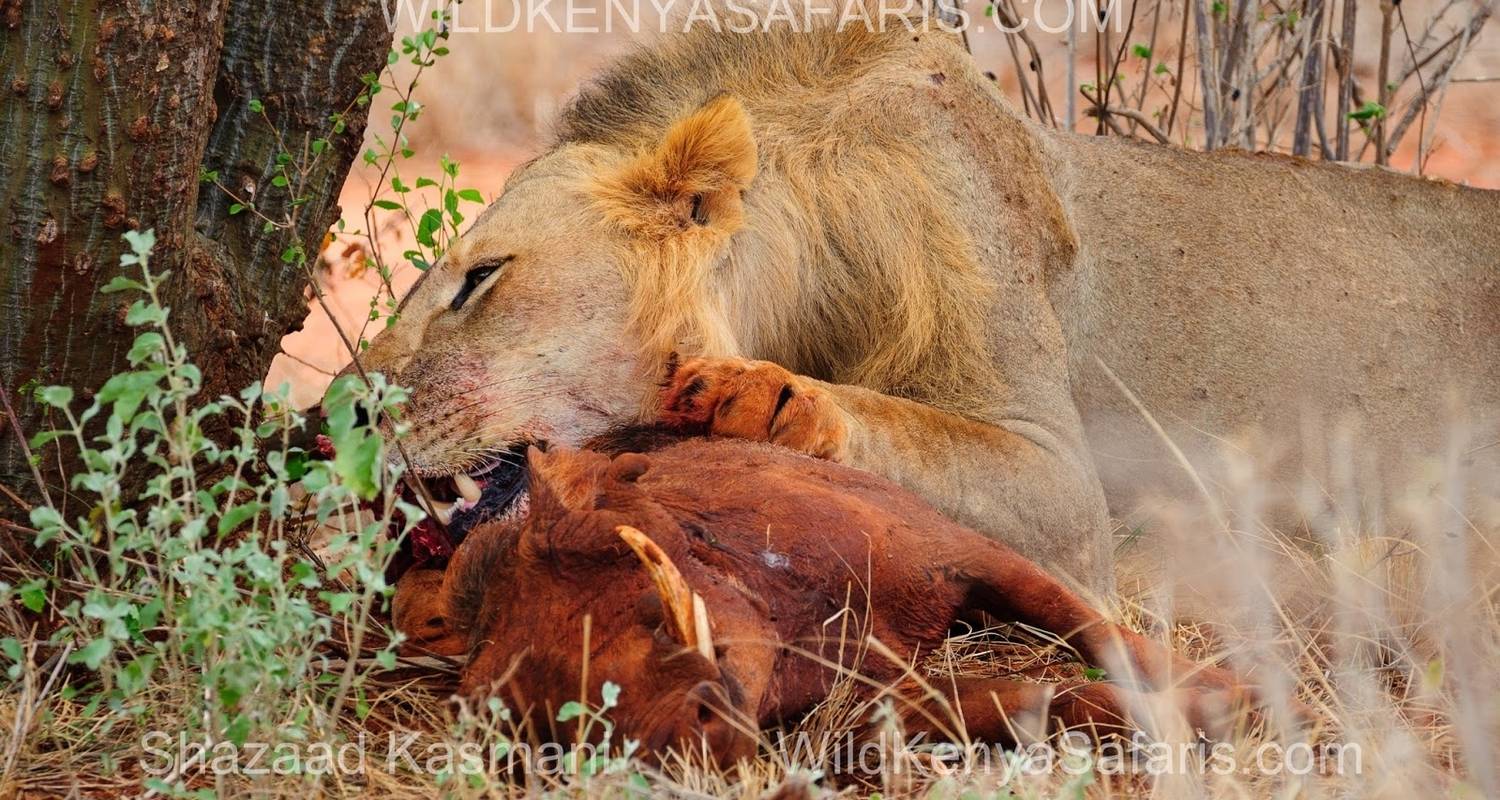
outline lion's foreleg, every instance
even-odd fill
[[[1006,541],[1027,556],[1064,573],[1088,588],[1108,593],[1112,586],[1112,573],[1102,493],[1086,456],[1032,424],[1012,428],[973,420],[926,405],[854,386],[831,384],[798,375],[770,362],[735,359],[691,359],[678,366],[662,388],[662,419],[666,424],[710,434],[765,441],[876,473],[899,482],[957,521]]]

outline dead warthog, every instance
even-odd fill
[[[618,735],[639,740],[652,755],[672,746],[708,747],[722,764],[753,753],[763,727],[798,719],[825,698],[841,672],[858,667],[864,688],[895,687],[908,731],[950,736],[957,709],[970,738],[1008,742],[1063,727],[1117,730],[1137,727],[1139,690],[1164,691],[1193,727],[1220,731],[1250,696],[1226,669],[1196,664],[1108,620],[1063,584],[1006,546],[954,523],[887,479],[773,446],[734,440],[685,439],[644,454],[532,448],[528,453],[529,514],[473,528],[446,570],[408,572],[397,593],[396,625],[412,637],[409,647],[468,657],[460,693],[473,698],[497,695],[541,738],[569,741],[577,731],[548,729],[557,708],[579,697],[585,673],[589,702],[597,704],[606,680],[622,686],[618,706],[609,713]],[[1015,679],[945,677],[922,689],[897,659],[870,656],[854,661],[871,637],[905,658],[938,648],[954,625],[983,615],[1050,631],[1118,682],[1044,684]]]

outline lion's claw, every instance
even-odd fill
[[[661,398],[660,421],[668,426],[722,436],[769,442],[825,459],[842,461],[849,437],[844,413],[824,388],[773,363],[732,358],[698,359],[670,363]]]

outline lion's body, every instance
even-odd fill
[[[1199,468],[1212,468],[1223,445],[1217,437],[1253,443],[1263,474],[1296,491],[1317,483],[1333,497],[1352,488],[1338,483],[1337,469],[1374,467],[1386,492],[1399,493],[1419,479],[1420,460],[1445,454],[1456,425],[1467,426],[1471,441],[1457,445],[1466,451],[1500,440],[1500,194],[1378,170],[1333,166],[1282,157],[1229,153],[1205,155],[1109,140],[1054,137],[1057,182],[1082,245],[1075,269],[1053,283],[1052,300],[1068,337],[1073,388],[1111,504],[1121,508],[1140,491],[1190,491],[1184,472],[1095,360],[1102,361],[1126,384]],[[1500,490],[1500,446],[1476,451],[1472,478],[1493,496]],[[1346,456],[1335,451],[1344,435],[1356,435]],[[1374,490],[1369,473],[1357,477],[1362,489]]]
[[[1196,463],[1217,438],[1255,430],[1293,445],[1309,420],[1331,422],[1358,411],[1385,465],[1441,449],[1445,392],[1464,392],[1470,420],[1493,434],[1500,400],[1500,195],[1383,173],[1239,154],[1202,155],[1047,131],[1019,118],[955,42],[936,32],[868,32],[856,26],[844,32],[735,34],[696,31],[626,59],[564,112],[553,151],[523,170],[452,254],[429,298],[419,286],[402,321],[370,353],[375,368],[395,369],[449,421],[454,381],[420,362],[484,365],[482,388],[520,379],[578,399],[573,406],[528,416],[497,408],[472,424],[503,430],[491,447],[538,435],[578,443],[612,420],[656,412],[653,402],[627,403],[653,386],[667,353],[769,360],[814,381],[788,379],[758,431],[776,442],[784,397],[805,393],[815,401],[794,411],[836,415],[818,451],[899,480],[960,521],[1008,540],[1025,554],[1099,588],[1109,584],[1110,550],[1100,483],[1121,512],[1143,494],[1181,490],[1187,474],[1104,368],[1113,372]],[[459,274],[486,255],[549,246],[551,272],[527,271],[522,256],[478,315],[452,321],[442,310]],[[517,333],[510,317],[535,318],[548,297],[570,327]],[[638,347],[634,384],[620,377],[621,343],[577,340],[628,335]],[[746,427],[721,424],[732,403],[721,402],[703,418],[721,433]],[[450,435],[414,449],[434,453],[463,440]],[[459,453],[434,456],[434,472],[469,457]],[[1279,462],[1283,480],[1305,464],[1295,457]],[[693,371],[698,395],[710,373]]]

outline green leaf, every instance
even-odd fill
[[[135,339],[127,356],[133,365],[139,365],[159,353],[163,352],[165,348],[165,340],[161,333],[154,331],[148,331],[140,334]]]
[[[363,499],[373,499],[379,488],[381,441],[377,435],[365,435],[354,447],[338,446],[334,461],[334,470],[348,487]]]
[[[483,204],[483,197],[479,190],[470,188],[457,191],[458,196],[462,199],[471,202]]]
[[[128,231],[121,235],[131,248],[133,254],[137,256],[147,256],[152,250],[156,242],[153,228],[141,231]],[[121,263],[127,263],[122,256]],[[132,261],[128,263],[141,263],[140,261]]]
[[[441,230],[443,222],[441,212],[436,209],[428,209],[420,218],[416,235],[418,243],[430,248],[437,246],[434,234]]]
[[[19,662],[23,657],[23,650],[18,640],[12,637],[8,637],[0,641],[0,654],[5,655],[11,662]]]
[[[140,326],[150,324],[159,323],[165,320],[165,315],[161,308],[143,299],[135,302],[127,309],[125,320],[126,324],[132,326]]]
[[[568,701],[559,708],[556,719],[559,722],[567,722],[577,718],[583,714],[585,710],[583,705],[577,701]]]
[[[104,285],[99,291],[106,294],[129,290],[141,291],[145,291],[146,287],[138,281],[122,276],[116,276]]]
[[[1095,682],[1104,680],[1107,674],[1104,669],[1095,667],[1088,667],[1083,670],[1083,674],[1086,680]]]
[[[1150,59],[1152,55],[1152,51],[1150,47],[1144,44],[1137,43],[1132,46],[1132,53],[1136,56],[1142,59]]]
[[[1387,112],[1386,108],[1377,102],[1373,101],[1366,101],[1360,108],[1350,112],[1346,115],[1349,119],[1362,121],[1372,119],[1380,119],[1385,117]]]
[[[164,601],[158,597],[139,607],[136,613],[136,623],[139,631],[144,631],[155,627],[160,614],[164,608]]]
[[[237,529],[248,520],[264,509],[264,504],[257,501],[233,506],[220,518],[217,528],[217,534],[221,537]]]
[[[91,670],[97,670],[104,660],[112,651],[113,647],[111,641],[106,638],[99,638],[92,641],[87,645],[69,655],[67,661],[71,664],[82,664]]]
[[[113,403],[113,414],[125,423],[134,418],[136,412],[148,393],[156,388],[159,379],[157,373],[145,371],[119,372],[107,380],[96,395],[96,401],[101,405]]]
[[[242,746],[248,737],[251,730],[251,718],[244,714],[237,714],[225,731],[225,738],[236,746]]]
[[[34,613],[41,613],[45,607],[47,598],[45,579],[35,579],[22,586],[19,590],[20,598],[23,606]]]
[[[73,390],[69,387],[63,386],[46,386],[38,390],[36,394],[37,399],[48,406],[60,409],[67,408],[74,396]]]
[[[330,611],[335,614],[342,614],[348,611],[357,597],[354,593],[346,592],[339,592],[337,593],[325,591],[319,593],[319,597],[329,604]]]
[[[228,214],[231,216],[237,215],[246,210],[246,205],[239,203],[232,203],[228,209]]]
[[[30,438],[29,443],[31,448],[35,450],[39,449],[44,445],[58,439],[67,438],[70,434],[69,430],[53,430],[41,431]]]
[[[264,104],[258,99],[251,99],[248,104],[251,112],[254,113],[259,114],[264,112]]]
[[[299,451],[288,454],[286,460],[286,479],[292,482],[299,481],[307,473],[309,461],[308,455],[304,452]]]
[[[394,211],[399,210],[403,207],[398,203],[390,200],[380,199],[372,202],[375,207],[385,210]]]

